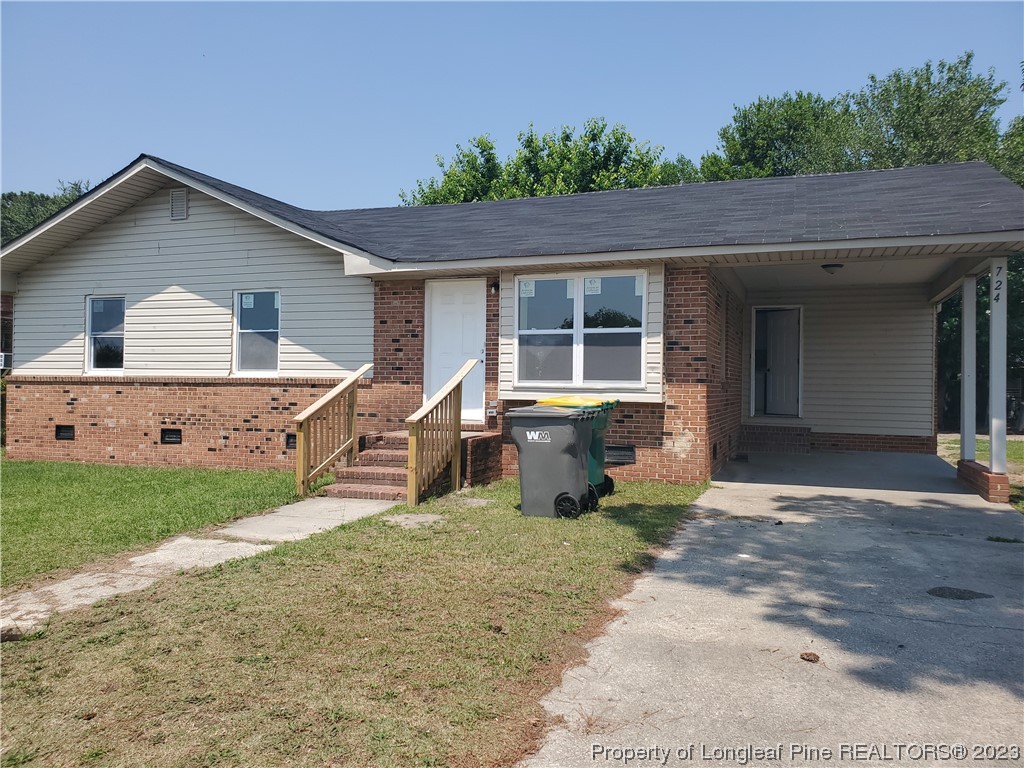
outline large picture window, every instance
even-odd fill
[[[517,382],[524,383],[577,385],[642,384],[645,295],[644,273],[614,274],[595,274],[590,275],[546,277],[521,277],[516,279]]]
[[[87,370],[110,372],[122,372],[124,365],[124,333],[125,297],[89,297],[87,303],[87,333],[88,337],[87,362]]]
[[[241,291],[236,293],[235,306],[236,327],[235,366],[236,372],[277,372],[280,329],[280,295],[278,291]]]

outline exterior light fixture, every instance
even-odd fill
[[[821,265],[823,270],[829,274],[836,274],[842,269],[844,265],[840,263],[830,263]]]

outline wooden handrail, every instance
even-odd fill
[[[461,488],[461,420],[462,382],[478,362],[476,358],[468,360],[450,380],[419,409],[406,419],[409,431],[408,454],[407,506],[417,506],[420,496],[450,463],[451,479],[450,484],[453,491]]]
[[[355,455],[358,451],[358,433],[356,424],[358,381],[373,368],[373,364],[366,364],[294,418],[296,425],[296,493],[302,497],[308,492],[310,483],[322,474],[346,453],[350,453],[350,463],[354,461]]]

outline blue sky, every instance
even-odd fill
[[[734,106],[797,88],[830,95],[864,86],[868,77],[975,50],[977,71],[992,67],[1011,86],[1001,121],[1022,113],[1019,63],[1024,57],[1024,3],[656,3],[652,4],[300,3],[1,3],[0,10],[1,189],[53,192],[59,179],[85,178],[95,184],[146,152],[311,209],[397,205],[399,190],[437,172],[433,157],[478,134],[489,133],[503,156],[513,151],[516,133],[532,122],[541,131],[599,116],[624,124],[634,135],[695,159],[716,146],[718,129],[729,121]]]

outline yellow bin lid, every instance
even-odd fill
[[[599,398],[576,395],[561,395],[542,399],[537,401],[538,405],[577,407],[603,407],[608,401]]]

